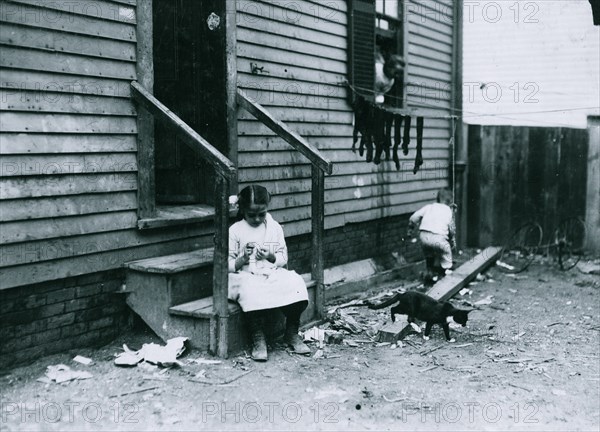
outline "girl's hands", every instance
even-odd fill
[[[257,248],[257,259],[262,260],[266,260],[274,264],[276,259],[275,255],[266,248]]]
[[[244,249],[243,257],[245,265],[246,264],[248,263],[251,255],[252,254],[255,247],[256,246],[252,243],[247,243]]]

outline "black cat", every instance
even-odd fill
[[[457,323],[465,327],[468,320],[468,314],[471,310],[456,309],[450,302],[440,302],[425,294],[414,291],[410,291],[397,294],[388,300],[378,304],[370,304],[369,309],[381,309],[399,301],[397,305],[391,308],[391,315],[392,321],[395,321],[395,314],[399,314],[408,315],[408,320],[411,324],[415,320],[425,321],[426,325],[423,339],[428,340],[433,324],[437,324],[443,327],[446,340],[453,342],[449,334],[449,321],[450,317]]]

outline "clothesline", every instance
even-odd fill
[[[459,116],[453,115],[432,115],[416,108],[408,108],[406,109],[390,107],[390,106],[376,104],[372,103],[372,105],[387,112],[394,114],[406,115],[421,116],[426,117],[430,119],[452,119],[459,118]],[[362,90],[363,94],[365,92],[375,94],[376,92],[368,89],[364,89],[360,87],[354,86],[346,81],[345,85],[351,88],[352,91],[359,96],[365,98],[358,89]],[[400,98],[393,96],[389,95],[387,96],[400,101]],[[440,109],[440,107],[435,107],[433,108]]]
[[[522,115],[541,114],[559,112],[565,112],[600,109],[600,106],[581,107],[577,107],[532,111],[526,111],[502,113],[479,113],[462,109],[450,107],[442,107],[431,104],[420,102],[419,105],[435,109],[443,109],[458,113],[466,114],[478,117],[492,117],[503,118],[507,115]],[[348,81],[344,81],[338,85],[348,86],[354,93],[359,95],[366,93],[374,94],[378,93],[370,89],[352,85]],[[429,118],[460,118],[460,115],[434,116],[424,115]],[[386,97],[398,100],[402,99],[392,95],[386,95]],[[417,108],[411,108],[407,110],[407,114],[411,114],[411,110],[417,111]],[[382,107],[382,109],[390,110],[390,107]],[[413,114],[417,116],[421,114]]]

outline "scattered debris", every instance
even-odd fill
[[[322,349],[318,349],[312,357],[316,359],[325,357],[324,356],[324,353]]]
[[[567,395],[566,391],[561,389],[557,389],[555,388],[551,390],[552,394],[556,396],[563,396]]]
[[[136,366],[143,360],[153,364],[157,364],[162,366],[183,365],[176,359],[182,354],[185,349],[185,343],[189,339],[185,337],[177,337],[168,340],[166,346],[161,346],[154,343],[144,344],[140,350],[136,351],[130,350],[124,343],[123,347],[125,352],[118,355],[115,359],[115,364],[121,366]]]
[[[367,304],[364,299],[356,299],[333,307],[328,310],[328,314],[334,314],[337,310],[350,307],[359,306],[366,306]]]
[[[362,326],[352,317],[347,313],[343,311],[338,311],[332,316],[333,320],[330,326],[335,329],[348,331],[351,333],[359,333],[363,331]]]
[[[497,266],[504,268],[510,271],[514,271],[515,269],[515,267],[506,263],[503,262],[499,260],[497,260],[496,263]]]
[[[154,390],[160,388],[157,386],[151,386],[153,387],[148,387],[130,391],[120,393],[109,396],[109,398],[112,398],[125,396],[138,393]]]
[[[93,377],[92,373],[85,371],[76,371],[71,369],[67,366],[63,364],[59,364],[57,365],[51,365],[47,367],[46,375],[38,379],[38,381],[46,383],[51,383],[53,380],[57,383],[61,383],[73,380],[82,379],[88,379]]]
[[[87,366],[94,362],[92,361],[93,360],[88,358],[78,355],[72,359],[74,361]]]
[[[596,260],[592,261],[581,261],[577,264],[577,268],[581,273],[588,274],[600,275],[600,260]]]
[[[470,296],[473,292],[472,290],[467,288],[464,288],[460,290],[459,293],[461,296],[468,295]]]
[[[461,348],[473,345],[473,343],[467,343],[459,345],[455,345],[452,347],[457,348]]]
[[[493,295],[490,295],[485,298],[476,302],[473,303],[475,306],[488,305],[492,304]]]
[[[190,379],[189,381],[203,384],[216,385],[225,385],[229,384],[250,373],[254,371],[254,369],[250,369],[252,370],[245,371],[231,378],[225,380],[219,381],[206,380],[198,379]]]
[[[445,346],[444,344],[440,344],[442,345],[438,345],[438,346],[428,350],[422,351],[420,354],[423,356],[427,355]]]
[[[310,342],[314,341],[318,342],[319,348],[323,348],[324,344],[325,336],[326,331],[317,327],[312,327],[304,332],[304,341]]]
[[[434,366],[431,366],[427,368],[420,370],[418,371],[421,373],[423,373],[437,368],[438,366],[436,365],[432,365]]]
[[[508,383],[509,386],[524,390],[528,392],[532,392],[532,390],[528,388],[511,383]]]
[[[516,335],[512,337],[513,342],[514,341],[517,341],[521,339],[526,333],[527,332],[521,332]]]
[[[220,360],[213,360],[202,358],[198,358],[196,359],[192,359],[188,360],[188,363],[202,364],[207,365],[213,365],[220,364],[223,362]]]
[[[365,389],[361,391],[361,392],[365,398],[369,398],[373,397],[373,393],[370,391],[365,387]]]
[[[325,330],[325,342],[328,344],[340,344],[342,343],[344,338],[344,334],[338,331],[332,330]]]

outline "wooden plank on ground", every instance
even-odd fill
[[[433,286],[427,293],[430,296],[437,300],[444,301],[450,298],[471,281],[484,269],[499,257],[502,247],[488,247],[472,259],[463,264],[452,274],[445,277]]]
[[[426,294],[438,300],[444,301],[449,299],[472,280],[476,277],[476,275],[497,259],[501,251],[501,247],[488,247],[472,259],[463,264],[452,274],[445,277],[432,287]],[[410,333],[414,331],[404,320],[389,324],[380,329],[377,336],[378,342],[394,342],[402,339]]]

